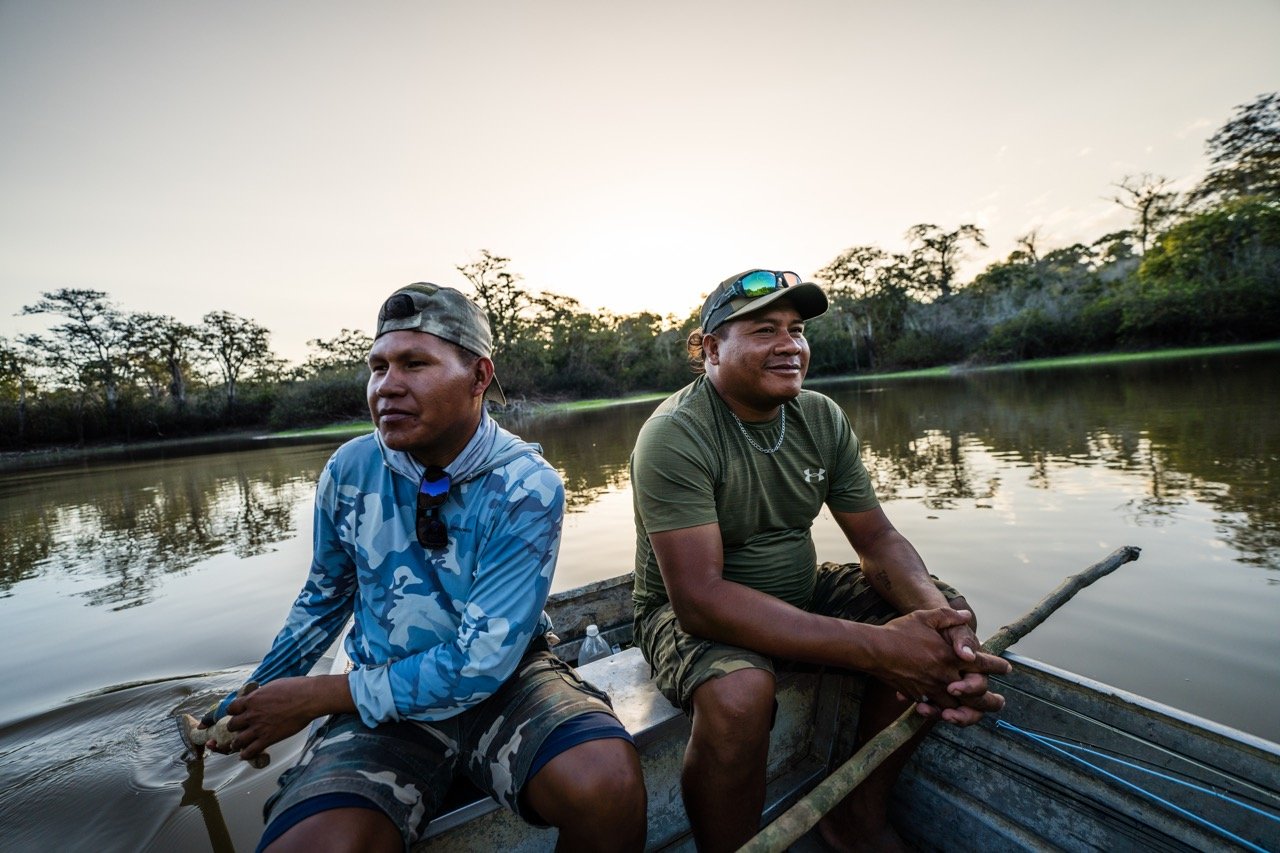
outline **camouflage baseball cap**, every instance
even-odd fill
[[[486,314],[472,301],[455,289],[424,282],[419,282],[398,289],[380,307],[374,339],[388,332],[402,330],[418,331],[428,333],[455,344],[477,355],[492,359],[492,335]],[[507,401],[495,374],[486,391],[485,398],[505,405]]]

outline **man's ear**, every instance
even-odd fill
[[[492,380],[495,372],[494,364],[491,359],[481,356],[475,360],[473,368],[473,387],[472,392],[473,396],[483,396]]]
[[[705,359],[708,363],[718,365],[719,361],[718,351],[719,345],[719,338],[712,334],[704,334],[702,341],[702,346]]]

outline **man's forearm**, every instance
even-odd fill
[[[901,613],[951,606],[933,582],[919,554],[911,543],[896,530],[889,530],[870,544],[858,549],[862,572],[872,587]]]

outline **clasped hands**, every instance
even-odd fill
[[[902,701],[915,701],[915,711],[921,716],[963,726],[975,724],[986,713],[998,712],[1006,704],[1002,695],[990,691],[988,676],[1008,674],[1012,668],[1008,661],[981,650],[981,644],[972,628],[972,611],[945,607],[928,610],[919,610],[893,620],[884,626],[892,635],[893,655],[886,672],[878,675],[897,691]]]

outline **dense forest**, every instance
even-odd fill
[[[1206,141],[1210,169],[1189,193],[1174,192],[1172,178],[1148,173],[1121,176],[1108,196],[1132,214],[1132,227],[1069,246],[1047,246],[1035,229],[1018,238],[1008,255],[963,283],[956,273],[968,250],[988,247],[983,230],[973,224],[917,224],[907,230],[905,253],[862,244],[844,250],[812,277],[826,285],[832,308],[808,325],[813,376],[964,363],[990,363],[1057,355],[1280,338],[1280,93],[1269,93],[1237,108],[1231,118]],[[272,353],[268,328],[226,311],[209,312],[194,326],[165,315],[122,310],[102,290],[66,288],[41,294],[22,313],[50,317],[46,333],[0,339],[0,449],[193,435],[232,429],[282,428],[364,417],[366,333],[343,329],[335,338],[310,340],[311,355],[300,365],[289,365]],[[457,267],[491,320],[500,375],[513,407],[533,399],[594,397],[673,389],[689,380],[684,341],[697,323],[697,304],[684,317],[590,311],[568,296],[526,290],[508,258],[482,250],[479,259]]]

